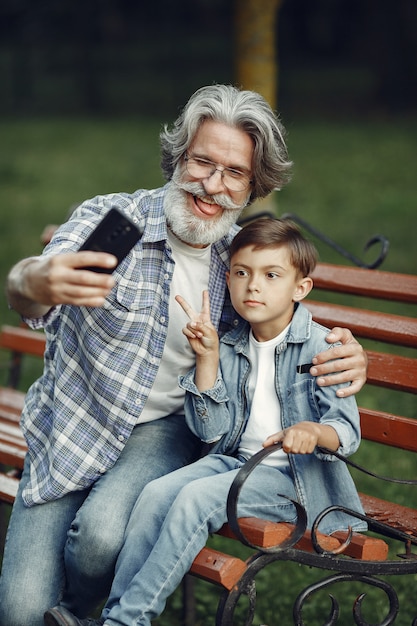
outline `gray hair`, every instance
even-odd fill
[[[188,149],[202,123],[207,120],[213,120],[244,131],[253,139],[254,151],[252,167],[253,185],[250,201],[267,196],[273,189],[280,189],[290,180],[292,163],[289,159],[284,137],[286,133],[280,120],[263,97],[254,91],[242,90],[230,85],[213,85],[200,88],[191,97],[170,130],[166,124],[160,135],[161,151],[161,168],[166,179],[170,180],[177,165]]]

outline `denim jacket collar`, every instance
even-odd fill
[[[285,339],[278,348],[280,352],[286,349],[288,344],[304,343],[310,338],[311,334],[312,316],[309,310],[303,305],[299,303],[295,303],[294,312],[288,332]],[[242,321],[237,327],[226,334],[222,339],[223,342],[236,347],[235,351],[239,353],[247,353],[248,343],[248,322]]]

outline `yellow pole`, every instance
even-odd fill
[[[250,89],[259,93],[266,99],[273,109],[276,108],[278,81],[278,67],[276,45],[276,28],[277,14],[282,0],[235,0],[235,61],[236,83],[244,89]],[[257,201],[244,211],[243,217],[255,216],[259,212],[265,211],[275,214],[276,209],[272,194],[266,198]]]
[[[236,0],[235,7],[236,72],[237,83],[244,88],[256,91],[263,95],[272,107],[276,107],[278,72],[276,48],[276,20],[278,9],[282,0]]]

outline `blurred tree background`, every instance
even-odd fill
[[[230,0],[156,0],[148,4],[132,0],[2,0],[0,7],[0,70],[1,86],[0,113],[32,115],[65,114],[123,114],[171,116],[196,88],[208,82],[236,82],[236,24],[240,33],[249,25],[238,21],[240,9],[249,3]],[[293,114],[324,115],[394,113],[415,110],[417,105],[417,7],[414,0],[264,0],[258,3],[260,19],[270,20],[271,7],[278,8],[275,30],[279,60],[279,106],[286,119]]]

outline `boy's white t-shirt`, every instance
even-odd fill
[[[196,312],[200,312],[202,305],[202,292],[208,288],[211,245],[204,248],[194,248],[182,242],[168,230],[168,238],[175,263],[173,277],[170,288],[169,317],[167,336],[162,359],[152,389],[139,419],[139,423],[151,421],[173,414],[184,414],[184,390],[178,385],[178,375],[184,374],[195,365],[195,355],[182,331],[189,319],[181,307],[175,300],[176,295],[182,295]]]
[[[238,453],[247,460],[262,448],[262,444],[267,437],[282,430],[281,413],[281,408],[275,385],[275,352],[277,347],[284,339],[288,330],[288,326],[276,338],[263,342],[258,342],[250,330],[249,339],[249,356],[251,363],[251,369],[248,380],[248,401],[251,408],[247,424],[240,442]],[[288,465],[288,456],[280,450],[266,457],[262,463],[273,466],[281,466]]]

